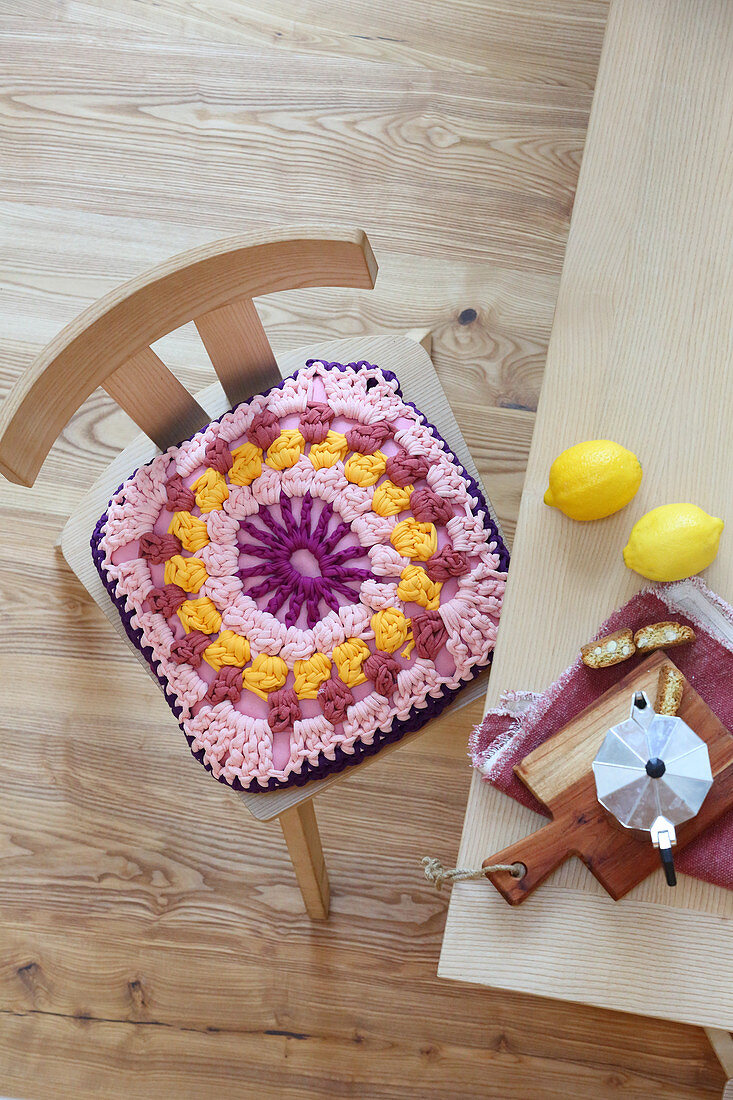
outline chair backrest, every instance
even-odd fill
[[[377,267],[368,241],[363,231],[307,227],[233,237],[183,253],[114,290],[88,308],[49,343],[14,386],[0,410],[0,472],[16,484],[32,485],[48,452],[65,425],[90,394],[101,385],[162,450],[192,434],[208,420],[207,414],[149,346],[192,319],[232,406],[281,380],[276,362],[252,300],[256,296],[291,289],[321,286],[373,288]]]

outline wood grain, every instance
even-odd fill
[[[374,296],[281,295],[260,312],[276,352],[312,340],[369,331],[404,332],[418,325],[435,331],[437,370],[457,389],[472,390],[479,408],[509,402],[535,408],[584,135],[606,5],[590,3],[570,18],[571,2],[526,5],[517,25],[505,5],[462,6],[457,38],[464,53],[471,36],[479,33],[486,59],[479,73],[381,64],[289,48],[280,50],[239,48],[227,38],[196,39],[221,21],[236,33],[244,18],[241,6],[185,8],[188,46],[171,33],[173,14],[150,4],[128,6],[143,33],[132,36],[107,33],[111,10],[84,3],[76,24],[7,23],[0,59],[8,131],[0,189],[2,239],[9,272],[14,332],[44,344],[80,307],[100,292],[184,249],[229,234],[302,218],[363,224],[381,258],[380,282]],[[315,39],[335,16],[332,4],[322,3],[313,32]],[[414,11],[409,21],[420,40],[437,37]],[[544,34],[540,64],[534,32],[525,51],[517,27]],[[258,8],[249,5],[247,19],[258,20]]]
[[[16,1097],[169,1097],[258,1096],[408,1098],[508,1097],[530,1080],[537,1098],[692,1100],[720,1095],[723,1077],[702,1030],[434,979],[447,900],[424,883],[419,859],[457,849],[468,783],[466,732],[481,715],[476,705],[319,798],[319,820],[335,889],[327,929],[307,921],[277,825],[256,822],[188,757],[164,702],[53,547],[65,522],[100,472],[138,432],[100,389],[70,421],[31,490],[0,484],[3,544],[0,566],[3,786],[0,814],[0,1092]],[[0,10],[2,323],[1,394],[46,343],[100,294],[185,248],[298,217],[363,223],[380,255],[380,278],[373,293],[302,291],[257,301],[276,353],[335,337],[432,329],[437,368],[507,531],[515,523],[525,462],[533,412],[536,405],[606,14],[606,3],[547,0],[462,4],[441,0],[396,9],[389,0],[293,3],[163,0],[6,0]],[[196,333],[184,328],[154,347],[193,393],[216,380]],[[43,639],[43,661],[19,648],[18,639]]]
[[[592,90],[598,49],[608,6],[601,0],[584,0],[581,12],[572,0],[553,0],[539,4],[534,0],[514,0],[510,18],[502,5],[460,5],[460,18],[446,19],[445,0],[427,0],[418,7],[397,8],[387,0],[354,0],[347,11],[324,0],[307,0],[295,7],[287,0],[255,0],[244,8],[234,0],[209,0],[192,8],[183,0],[160,0],[155,4],[139,4],[132,0],[74,0],[65,6],[74,21],[85,26],[148,34],[177,41],[213,42],[224,41],[265,50],[282,62],[283,54],[292,51],[382,62],[400,70],[454,71],[496,76],[497,81],[536,81],[539,86],[572,88],[574,92]]]
[[[662,501],[691,500],[724,518],[732,500],[728,434],[733,405],[728,376],[733,279],[729,248],[733,233],[733,146],[729,93],[733,52],[733,8],[722,0],[644,4],[615,0],[611,9],[521,507],[511,573],[488,696],[490,705],[507,689],[541,690],[556,677],[609,613],[640,587],[641,580],[624,567],[620,552],[633,522]],[[724,1027],[733,1025],[733,894],[684,879],[673,892],[648,880],[618,906],[609,900],[582,867],[562,867],[526,906],[512,912],[482,884],[461,884],[453,893],[440,974]],[[645,477],[632,504],[603,523],[576,525],[541,503],[549,464],[561,448],[580,439],[616,438],[640,455]],[[474,777],[458,864],[468,867],[519,839],[539,824],[536,816]],[[704,579],[729,601],[733,595],[733,555],[726,543]],[[658,964],[651,973],[644,963],[652,943]],[[697,946],[680,967],[679,953],[690,940]],[[508,956],[519,935],[524,947],[519,959]]]

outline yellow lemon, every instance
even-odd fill
[[[549,475],[549,487],[544,496],[544,503],[558,509],[572,519],[582,521],[596,520],[609,516],[626,506],[636,494],[642,478],[642,467],[637,457],[629,450],[610,440],[593,440],[577,444],[563,451],[552,464]]]
[[[710,515],[696,505],[685,503],[661,505],[642,516],[633,527],[627,544],[623,551],[624,561],[629,568],[651,580],[667,582],[681,580],[700,572],[712,563],[717,554],[720,536],[724,526],[723,520]]]

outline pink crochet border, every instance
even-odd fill
[[[271,789],[305,781],[311,775],[321,775],[351,764],[366,754],[420,726],[441,709],[457,690],[491,660],[494,633],[488,642],[472,627],[478,650],[461,648],[456,673],[451,677],[440,677],[435,669],[426,681],[427,694],[416,698],[413,693],[402,691],[403,704],[399,710],[399,720],[385,718],[383,697],[377,696],[378,708],[370,704],[371,695],[359,705],[360,723],[342,745],[324,744],[314,760],[301,760],[301,767],[283,775],[273,770],[246,783],[239,779],[216,777],[242,789]],[[344,365],[316,363],[316,367],[350,382],[337,400],[341,412],[368,424],[374,420],[376,401],[365,402],[352,372],[366,372],[391,390],[391,400],[397,399],[400,409],[392,414],[411,417],[415,427],[401,431],[405,443],[412,434],[429,449],[433,462],[440,462],[455,493],[464,494],[474,528],[465,527],[469,545],[478,545],[478,539],[497,563],[487,574],[479,569],[474,580],[463,578],[459,591],[462,600],[470,595],[473,602],[472,618],[481,621],[481,594],[488,579],[494,587],[503,582],[508,556],[479,488],[448,449],[438,433],[412,405],[403,402],[395,376],[365,363]],[[94,561],[132,639],[145,655],[165,689],[166,696],[192,747],[196,742],[186,716],[197,692],[186,687],[187,696],[180,696],[172,683],[178,672],[170,667],[154,642],[152,648],[145,629],[152,629],[150,612],[141,613],[138,582],[132,570],[122,571],[126,583],[120,589],[121,573],[112,566],[110,545],[106,537],[116,501],[121,501],[139,476],[155,466],[156,460],[128,478],[110,503],[110,508],[99,521],[92,542]],[[179,451],[185,453],[187,466],[194,470],[204,443],[210,443],[228,420],[233,422],[244,407],[240,406],[194,435],[190,441],[168,451],[160,460],[175,458]],[[284,390],[279,406],[295,397],[299,373],[243,406],[263,409],[270,394]],[[502,601],[493,595],[490,601],[497,615]],[[193,752],[211,770],[203,760],[203,749]],[[467,635],[461,633],[461,647],[465,647]],[[469,629],[468,621],[463,621],[462,632]]]

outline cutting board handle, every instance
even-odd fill
[[[530,894],[560,865],[576,852],[568,849],[569,834],[572,835],[572,821],[560,818],[550,822],[542,828],[500,852],[483,861],[483,867],[499,864],[521,863],[527,870],[521,878],[517,878],[507,871],[488,872],[487,877],[510,905],[518,905]]]

